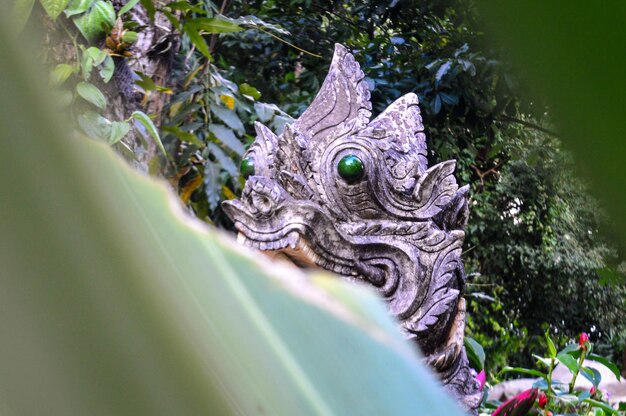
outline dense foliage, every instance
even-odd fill
[[[64,95],[76,114],[77,128],[87,135],[115,144],[123,151],[131,125],[163,147],[164,156],[151,158],[150,171],[167,177],[197,217],[229,228],[218,203],[240,192],[242,183],[237,167],[252,134],[251,121],[258,120],[277,130],[304,110],[320,86],[336,41],[355,51],[370,84],[375,111],[380,111],[404,93],[415,92],[420,98],[432,161],[458,159],[458,181],[471,184],[471,217],[467,229],[465,260],[469,279],[470,334],[487,348],[488,366],[500,369],[505,363],[528,364],[529,349],[544,342],[546,328],[558,337],[586,330],[611,353],[619,353],[626,337],[624,284],[602,281],[598,272],[617,262],[613,248],[597,233],[604,219],[595,201],[587,193],[551,128],[546,105],[522,94],[524,83],[519,71],[507,66],[501,51],[488,47],[472,2],[359,1],[347,3],[320,1],[186,2],[133,1],[125,4],[147,10],[149,16],[165,16],[172,32],[169,47],[176,50],[167,80],[159,83],[135,70],[144,102],[161,96],[169,103],[153,118],[159,120],[156,128],[140,107],[121,120],[110,120],[98,112],[108,105],[97,84],[111,81],[111,72],[132,58],[133,44],[143,30],[116,1],[68,1],[54,14],[58,24],[72,28],[77,51],[73,62],[54,63],[55,83],[73,87]],[[86,26],[92,14],[94,31]]]

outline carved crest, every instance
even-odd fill
[[[411,93],[400,98],[371,121],[370,93],[359,65],[345,47],[336,44],[335,53],[327,76],[317,96],[299,119],[278,137],[262,125],[256,124],[257,138],[244,157],[248,175],[241,199],[224,202],[224,209],[234,222],[243,244],[286,257],[301,266],[326,268],[350,280],[366,281],[376,287],[389,304],[390,312],[396,316],[407,337],[414,339],[448,388],[473,413],[482,397],[468,364],[463,345],[465,303],[462,297],[466,276],[460,257],[467,217],[467,186],[459,188],[454,177],[455,161],[446,161],[428,168],[426,142],[417,96]]]

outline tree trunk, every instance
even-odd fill
[[[130,50],[132,57],[114,57],[115,71],[113,79],[107,85],[93,75],[90,82],[99,87],[106,97],[108,105],[101,115],[112,121],[120,121],[128,119],[134,111],[139,110],[151,116],[156,126],[160,125],[163,109],[169,99],[167,94],[151,91],[146,93],[133,83],[137,77],[136,72],[141,72],[153,80],[157,85],[168,86],[174,57],[178,49],[178,38],[173,34],[170,22],[160,13],[156,13],[154,23],[150,20],[144,8],[138,5],[130,11],[130,18],[144,28],[138,32],[138,40]],[[34,12],[32,18],[43,23],[41,43],[42,61],[51,68],[60,63],[74,63],[78,61],[77,50],[67,32],[77,37],[79,41],[86,43],[74,26],[64,15],[59,16],[57,23],[53,23],[39,6]],[[154,141],[147,135],[140,134],[132,128],[123,141],[130,151],[123,154],[134,167],[144,172],[156,172],[151,167],[158,166],[158,149]],[[113,4],[117,12],[127,0],[114,0]],[[91,46],[106,48],[103,40]]]

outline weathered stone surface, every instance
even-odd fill
[[[460,257],[468,211],[466,195],[468,186],[459,188],[454,177],[455,161],[447,161],[428,167],[426,156],[426,141],[416,94],[408,94],[398,99],[372,121],[370,94],[358,64],[343,46],[337,45],[328,75],[314,101],[298,120],[278,137],[261,124],[256,125],[257,137],[245,157],[255,170],[247,179],[241,200],[224,202],[224,209],[233,220],[243,244],[268,252],[280,253],[300,266],[326,268],[348,279],[370,282],[387,299],[391,313],[396,316],[404,332],[420,346],[427,362],[439,375],[444,384],[470,412],[474,413],[482,395],[468,364],[463,344],[465,320],[465,303],[462,295],[465,283],[464,269]]]

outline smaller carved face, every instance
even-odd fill
[[[256,124],[257,138],[246,154],[241,167],[246,183],[241,199],[224,202],[224,209],[233,220],[244,244],[289,258],[299,265],[323,267],[351,279],[367,281],[378,288],[389,301],[390,309],[401,321],[406,332],[417,338],[426,352],[447,334],[464,282],[463,268],[459,258],[464,234],[462,230],[467,215],[466,198],[467,187],[459,189],[453,175],[455,165],[452,160],[427,168],[426,147],[417,96],[409,94],[397,100],[375,119],[370,121],[369,93],[358,65],[344,47],[338,45],[329,73],[317,97],[301,117],[278,137],[261,124]]]

